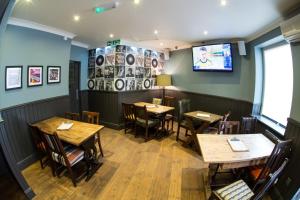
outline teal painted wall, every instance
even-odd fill
[[[168,74],[172,74],[173,85],[178,89],[188,91],[204,94],[220,96],[252,102],[253,96],[253,87],[254,83],[253,76],[254,70],[249,65],[249,60],[241,56],[239,56],[238,52],[237,45],[233,45],[233,58],[234,70],[232,73],[220,72],[193,72],[192,67],[192,50],[188,49],[180,50],[171,52],[170,59],[166,64],[165,71]]]
[[[293,96],[291,113],[290,117],[300,122],[300,77],[300,43],[296,43],[298,44],[292,44],[293,65],[293,73],[294,77],[293,82],[294,80],[293,89]]]
[[[64,95],[68,95],[68,79],[69,63],[71,44],[70,40],[64,40],[63,37],[31,29],[8,25],[2,37],[2,40],[0,52],[0,72],[1,76],[0,87],[0,95],[1,97],[0,108],[4,108],[16,105],[52,97]],[[5,66],[9,66],[11,65],[23,65],[23,87],[24,88],[10,91],[5,91]],[[28,88],[27,85],[27,65],[44,65],[43,74],[43,86]],[[47,85],[46,77],[47,69],[47,65],[61,66],[61,83],[57,84]]]
[[[70,59],[74,61],[80,61],[81,63],[81,67],[80,88],[82,90],[86,90],[88,89],[87,85],[88,77],[87,79],[88,63],[88,51],[87,49],[72,45],[71,48],[71,52]]]

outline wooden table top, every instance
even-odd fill
[[[136,106],[141,107],[142,107],[146,105],[147,109],[148,112],[156,114],[160,114],[165,113],[171,111],[175,109],[174,107],[170,107],[166,106],[158,105],[153,104],[144,102],[138,102],[133,104]]]
[[[235,163],[268,158],[271,154],[275,144],[273,143],[266,137],[262,134],[244,134],[224,135],[202,134],[197,134],[197,138],[199,143],[203,158],[204,162],[209,163],[216,163],[220,164],[225,163]],[[250,151],[242,152],[234,152],[227,141],[227,139],[231,138],[235,137],[241,140],[247,147]]]
[[[192,112],[184,113],[185,116],[196,119],[203,121],[210,122],[208,123],[213,123],[222,119],[224,117],[222,116],[211,113],[200,111],[194,111]],[[204,116],[200,116],[203,115],[209,115],[209,117]],[[198,114],[200,114],[200,115],[199,117]]]
[[[84,142],[101,130],[104,126],[87,123],[76,121],[71,120],[59,117],[53,117],[48,119],[38,122],[34,124],[33,125],[39,128],[43,131],[49,134],[53,134],[56,131],[60,139],[68,143],[72,144],[76,146],[79,146]],[[58,131],[57,128],[62,122],[72,122],[73,126],[68,130]]]

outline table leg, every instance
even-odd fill
[[[95,139],[96,138],[92,137],[91,138],[82,144],[82,146],[85,152],[84,156],[88,166],[86,181],[90,180],[90,179],[93,175],[100,167],[103,163],[100,163],[98,159],[97,153],[97,149],[95,145]]]

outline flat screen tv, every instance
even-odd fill
[[[233,72],[232,53],[231,48],[232,50],[231,44],[227,43],[223,43],[225,44],[219,44],[200,46],[194,47],[192,48],[193,54],[193,71],[216,71]]]

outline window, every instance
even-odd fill
[[[287,123],[287,118],[289,117],[291,108],[293,89],[293,68],[291,48],[289,44],[285,44],[279,45],[263,49],[264,69],[264,84],[261,114],[271,120],[280,125],[285,127]]]

